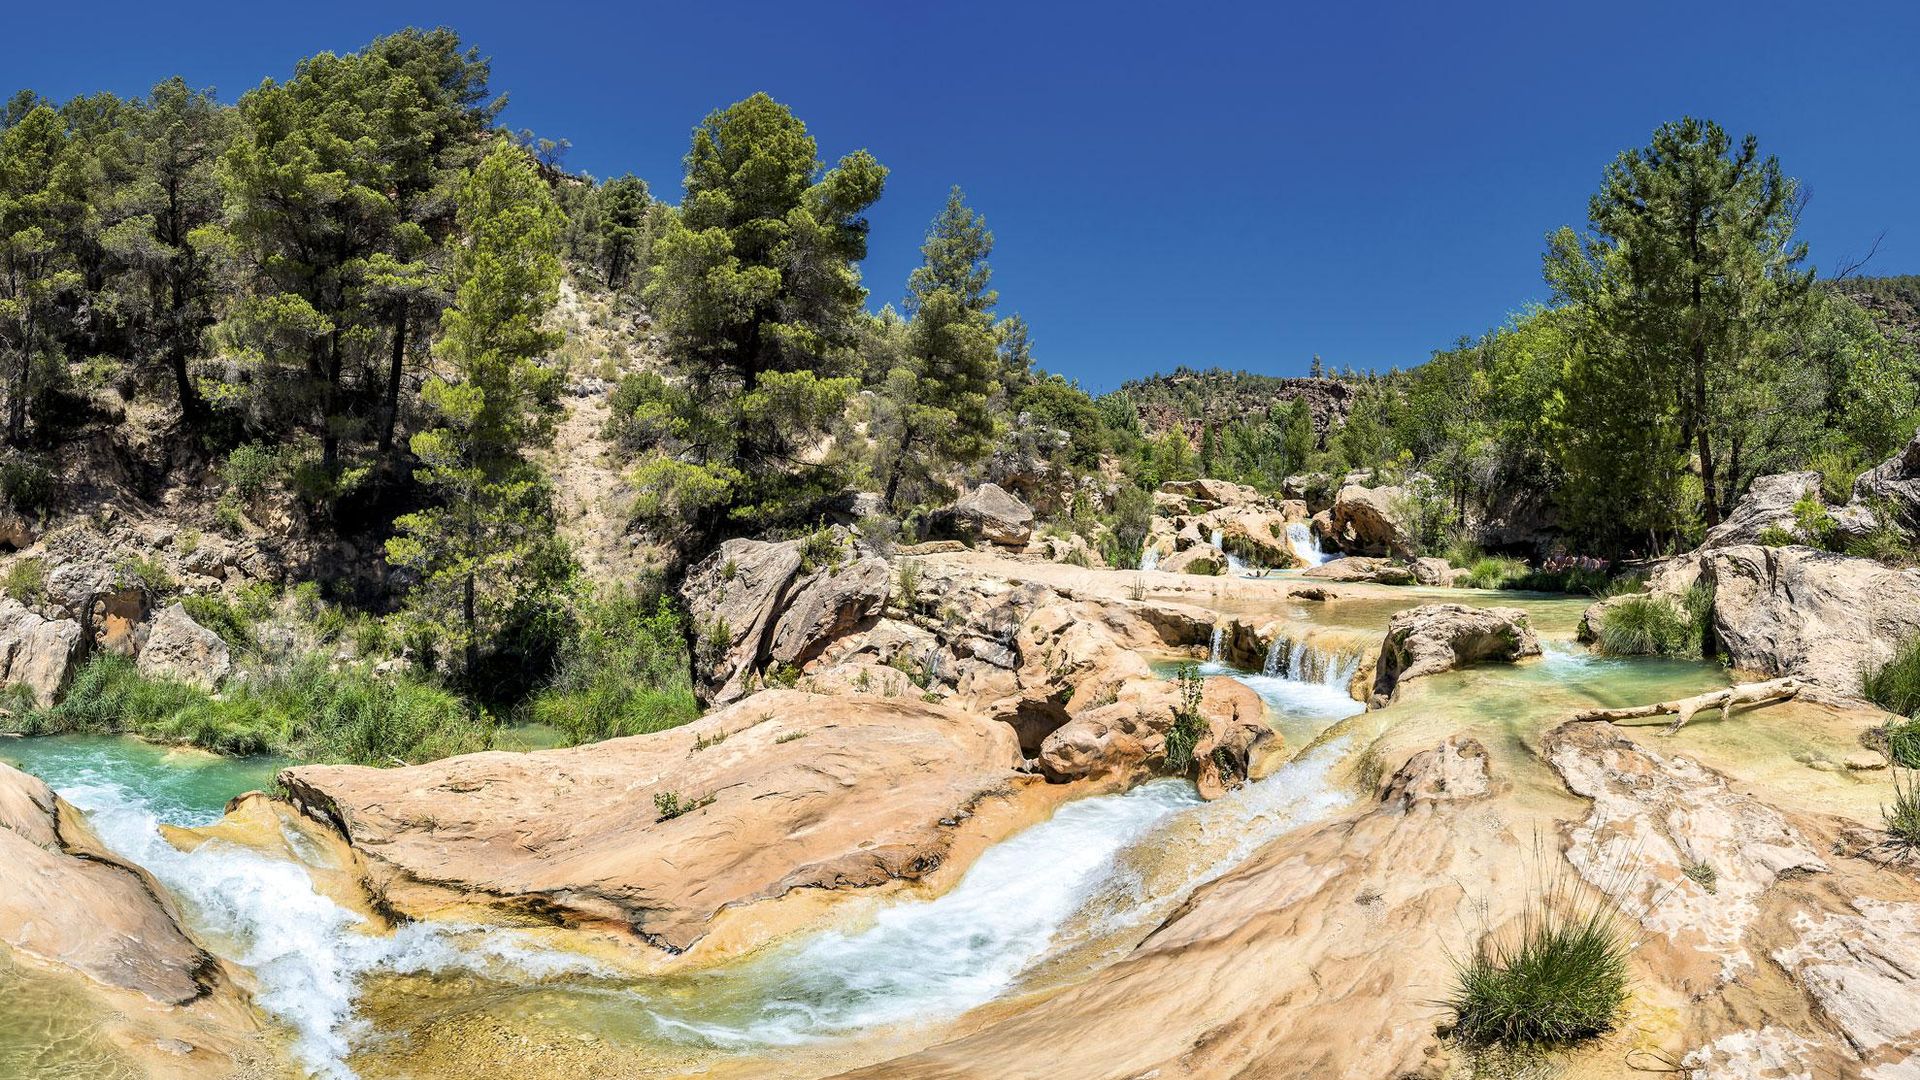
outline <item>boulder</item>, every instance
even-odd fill
[[[1334,560],[1307,569],[1301,576],[1309,579],[1333,582],[1367,582],[1391,585],[1406,585],[1415,583],[1414,571],[1406,566],[1387,559],[1353,556]]]
[[[485,752],[410,767],[302,766],[279,774],[296,808],[339,831],[364,859],[371,891],[399,913],[417,918],[489,904],[511,916],[625,933],[668,950],[681,951],[701,940],[718,911],[806,889],[850,889],[921,877],[948,861],[961,823],[1020,784],[1016,738],[1008,726],[910,697],[831,697],[771,689],[677,729],[565,749],[521,753]]]
[[[71,619],[48,620],[10,598],[0,599],[0,684],[27,686],[41,704],[50,704],[65,689],[80,649],[82,634],[79,623]]]
[[[140,651],[148,631],[149,604],[145,589],[136,585],[127,585],[96,594],[83,607],[86,625],[90,629],[93,647],[119,656],[134,657]]]
[[[943,537],[960,539],[975,543],[984,541],[1007,547],[1025,547],[1033,531],[1034,515],[1027,505],[995,484],[985,483],[962,496],[949,506],[934,512],[930,523],[934,532]]]
[[[1479,608],[1458,604],[1428,604],[1393,614],[1376,665],[1371,704],[1377,708],[1391,702],[1405,682],[1485,661],[1508,662],[1542,653],[1539,641],[1524,611],[1514,608]]]
[[[1087,542],[1085,538],[1076,533],[1065,537],[1053,536],[1037,537],[1026,546],[1025,554],[1040,557],[1048,561],[1092,568],[1106,568],[1106,561],[1100,552]]]
[[[1161,561],[1157,569],[1165,572],[1216,576],[1226,572],[1225,553],[1210,544],[1203,543],[1190,546]]]
[[[187,1005],[208,993],[220,976],[218,965],[184,933],[161,899],[162,889],[142,870],[118,859],[94,841],[74,811],[38,779],[0,763],[0,944],[50,964],[75,971],[100,985],[132,992],[167,1006]]]
[[[1156,502],[1179,507],[1183,513],[1197,515],[1230,506],[1259,506],[1267,502],[1257,490],[1249,486],[1222,480],[1203,478],[1189,481],[1169,481],[1162,484],[1156,494]]]
[[[688,572],[680,590],[697,637],[694,674],[702,699],[719,704],[735,700],[747,693],[746,680],[764,663],[773,628],[783,609],[789,586],[801,568],[800,543],[731,539]]]
[[[1858,477],[1851,492],[1854,505],[1890,504],[1900,524],[1910,531],[1920,531],[1920,432],[1916,432],[1914,438],[1891,458]]]
[[[145,642],[138,655],[137,666],[142,675],[153,678],[165,678],[198,686],[208,690],[215,689],[232,671],[230,652],[225,640],[193,619],[177,601],[162,611],[148,631]]]
[[[1407,555],[1413,550],[1413,544],[1399,507],[1404,491],[1398,486],[1364,487],[1350,483],[1340,489],[1331,508],[1329,524],[1332,538],[1346,552],[1368,555]]]
[[[1412,561],[1411,570],[1414,581],[1419,585],[1447,587],[1452,585],[1455,570],[1446,559],[1437,557],[1424,557]]]
[[[1865,672],[1889,660],[1901,642],[1920,634],[1920,569],[1893,569],[1874,561],[1800,547],[1735,546],[1702,553],[1701,578],[1713,587],[1713,627],[1723,653],[1735,667],[1772,676],[1791,675],[1810,685],[1818,697],[1857,698]]]
[[[1758,543],[1761,535],[1772,528],[1798,537],[1794,507],[1803,498],[1810,494],[1819,499],[1820,474],[1814,470],[1757,477],[1726,519],[1706,533],[1701,548],[1708,549]]]
[[[1180,702],[1178,685],[1164,680],[1150,679],[1126,683],[1114,701],[1078,713],[1046,737],[1038,752],[1038,766],[1051,782],[1065,782],[1092,777],[1121,777],[1131,784],[1166,768],[1166,736],[1175,723]],[[1203,681],[1199,712],[1205,723],[1184,772],[1195,777],[1205,797],[1217,797],[1246,777],[1252,749],[1272,734],[1265,721],[1265,706],[1257,694],[1235,679],[1214,676]]]
[[[1284,513],[1256,506],[1233,506],[1209,513],[1201,519],[1201,527],[1211,535],[1214,530],[1219,531],[1221,548],[1254,565],[1265,568],[1287,569],[1298,565],[1300,561],[1287,538],[1288,517]]]

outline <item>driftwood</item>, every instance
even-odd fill
[[[1786,677],[1767,681],[1743,684],[1686,698],[1627,708],[1590,710],[1576,715],[1573,719],[1582,721],[1603,720],[1611,722],[1673,714],[1677,717],[1666,729],[1666,734],[1675,733],[1703,709],[1719,708],[1723,721],[1735,705],[1760,704],[1789,699],[1797,695],[1801,687],[1795,678]]]

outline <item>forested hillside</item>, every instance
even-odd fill
[[[1817,467],[1834,493],[1911,437],[1920,414],[1913,278],[1859,279],[1817,288],[1814,257],[1795,239],[1797,183],[1756,145],[1689,118],[1605,167],[1584,227],[1547,236],[1544,267],[1556,299],[1402,370],[1290,378],[1180,369],[1095,399],[1044,368],[1045,327],[1029,327],[992,281],[993,233],[959,186],[926,230],[920,266],[904,281],[864,281],[869,209],[885,195],[889,168],[863,149],[827,160],[799,116],[762,92],[720,107],[693,126],[681,191],[656,194],[637,178],[569,175],[557,140],[503,130],[487,60],[451,30],[399,31],[348,55],[317,54],[227,103],[177,77],[132,100],[99,93],[59,103],[22,90],[0,115],[0,390],[6,405],[0,483],[13,547],[100,551],[87,592],[57,589],[65,564],[39,553],[12,561],[6,589],[20,604],[92,619],[97,597],[137,591],[143,611],[184,597],[237,648],[260,654],[257,624],[292,619],[315,655],[348,639],[333,660],[400,669],[420,700],[465,715],[478,744],[490,717],[531,713],[578,739],[672,725],[693,713],[688,664],[705,640],[663,588],[729,537],[815,536],[830,561],[834,524],[876,550],[926,537],[934,512],[981,481],[994,481],[1034,507],[1052,536],[1117,566],[1138,562],[1162,482],[1212,475],[1275,492],[1300,473],[1403,481],[1423,546],[1435,551],[1492,542],[1478,525],[1520,499],[1532,518],[1499,542],[1543,553],[1645,554],[1691,545],[1764,473]],[[308,740],[198,697],[157,702],[111,654],[100,655],[62,707],[16,711],[13,727],[167,724],[272,749]],[[249,692],[284,725],[310,708],[297,648]],[[192,574],[219,547],[247,568]],[[585,480],[557,465],[592,443]],[[385,690],[365,710],[400,708]],[[613,478],[602,500],[578,490]]]

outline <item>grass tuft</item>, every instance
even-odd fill
[[[1863,695],[1879,706],[1902,716],[1913,716],[1920,711],[1920,635],[1899,642],[1892,657],[1884,664],[1867,672],[1863,680]]]
[[[1597,642],[1601,652],[1609,655],[1697,657],[1701,655],[1706,638],[1712,605],[1712,592],[1703,586],[1695,586],[1681,602],[1656,594],[1632,596],[1606,609],[1597,632]]]
[[[1883,807],[1883,815],[1891,846],[1903,855],[1909,857],[1920,856],[1920,775],[1909,771],[1904,781],[1898,771],[1893,777],[1894,799],[1892,806]]]
[[[1569,875],[1561,874],[1538,896],[1530,901],[1513,932],[1503,937],[1488,934],[1468,958],[1455,960],[1455,991],[1447,1005],[1454,1013],[1454,1036],[1469,1046],[1524,1049],[1566,1046],[1605,1033],[1617,1026],[1629,998],[1631,939],[1603,898],[1591,893],[1582,894]]]

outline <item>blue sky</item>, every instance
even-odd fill
[[[1004,308],[1029,318],[1040,362],[1097,390],[1181,363],[1302,374],[1316,352],[1334,366],[1404,366],[1544,295],[1538,268],[1545,233],[1581,219],[1604,164],[1665,120],[1693,112],[1759,138],[1813,193],[1802,228],[1822,269],[1863,253],[1884,233],[1869,273],[1920,273],[1920,4],[1865,1],[1827,7],[1761,2],[1223,5],[1092,3],[372,3],[67,3],[10,10],[0,42],[0,82],[60,97],[100,89],[132,94],[175,72],[230,99],[312,51],[346,51],[400,25],[451,25],[494,58],[494,86],[512,97],[506,122],[573,140],[568,165],[603,176],[631,170],[674,199],[690,128],[709,110],[765,89],[806,119],[828,158],[865,146],[892,170],[864,271],[876,305],[900,294],[924,230],[952,183],[961,183],[998,236],[994,263]]]

